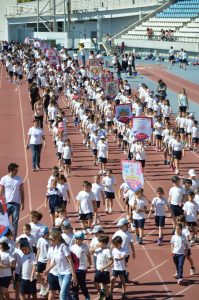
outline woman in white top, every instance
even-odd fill
[[[184,87],[183,89],[182,87],[182,89],[179,94],[178,96],[178,100],[179,110],[181,112],[186,112],[186,111],[189,107],[187,94]]]
[[[54,252],[56,252],[56,257],[55,255],[53,260],[52,258],[51,264],[45,272],[47,275],[53,267],[57,266],[58,277],[60,286],[60,300],[67,300],[65,299],[71,300],[70,289],[70,288],[72,280],[74,285],[77,284],[77,278],[76,276],[74,264],[72,259],[70,250],[66,244],[62,243],[62,240],[61,233],[57,231],[52,231],[49,237],[51,244],[54,248]]]
[[[40,161],[42,146],[43,144],[45,148],[46,147],[45,136],[42,128],[39,127],[38,122],[39,121],[35,120],[33,122],[33,127],[30,128],[28,132],[27,147],[27,149],[31,148],[32,154],[32,165],[33,171],[39,170],[40,168]]]
[[[114,186],[116,186],[116,180],[114,176],[113,175],[113,171],[110,169],[108,169],[106,174],[108,174],[103,178],[102,183],[104,185],[105,201],[105,211],[107,214],[112,212],[113,200],[115,197]]]

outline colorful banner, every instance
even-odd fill
[[[135,161],[123,160],[121,161],[122,169],[122,173],[124,181],[127,183],[131,190],[135,192],[144,186],[144,177],[143,175],[141,162]]]
[[[111,81],[106,83],[106,88],[105,92],[107,96],[108,96],[112,99],[116,98],[115,97],[118,93],[118,81],[114,80],[116,81]]]
[[[94,80],[99,80],[101,76],[102,67],[100,66],[91,66],[89,67],[90,71],[90,77]]]
[[[95,58],[93,59],[89,59],[89,66],[101,66],[100,59]]]
[[[109,71],[105,70],[104,71],[102,74],[102,77],[101,78],[103,83],[107,83],[108,82],[113,81],[114,77],[112,73],[108,70]]]
[[[50,56],[49,59],[49,64],[54,67],[56,67],[57,64],[59,64],[59,57],[57,56]]]
[[[51,43],[49,42],[44,41],[40,41],[40,45],[41,51],[42,49],[45,53],[45,51],[51,49]]]
[[[152,118],[148,117],[134,117],[132,121],[132,134],[136,140],[143,140],[147,139],[151,136],[152,132]]]
[[[7,211],[7,209],[4,197],[0,197],[0,237],[3,237],[7,232],[9,228],[9,221]]]
[[[132,116],[132,107],[131,103],[126,103],[128,104],[123,104],[115,105],[115,116],[117,120],[123,123],[128,123]]]

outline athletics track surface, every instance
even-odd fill
[[[31,153],[25,149],[28,128],[32,126],[32,114],[29,102],[28,93],[26,83],[19,87],[9,83],[6,77],[5,71],[0,70],[0,118],[1,138],[0,157],[1,161],[0,176],[5,175],[7,171],[7,165],[11,162],[15,162],[20,165],[19,174],[25,179],[25,210],[21,213],[21,217],[19,225],[20,231],[23,224],[29,222],[29,210],[36,209],[43,213],[42,223],[50,225],[48,211],[44,207],[44,201],[47,181],[51,173],[50,169],[57,163],[55,153],[55,149],[47,127],[45,127],[45,131],[47,143],[47,148],[42,151],[41,171],[33,173],[31,165]],[[144,245],[141,246],[135,243],[136,256],[135,262],[130,258],[128,269],[130,275],[129,277],[135,282],[128,284],[127,293],[129,299],[181,299],[198,300],[198,295],[199,273],[190,278],[189,273],[189,263],[185,262],[184,274],[185,282],[183,286],[178,286],[175,279],[171,275],[175,273],[175,270],[170,251],[171,225],[171,219],[167,220],[164,238],[164,242],[162,246],[157,246],[154,242],[157,236],[153,218],[145,225],[145,232]],[[65,110],[69,121],[68,130],[68,134],[74,150],[74,157],[72,167],[72,173],[68,181],[71,194],[71,203],[68,207],[68,214],[74,227],[81,227],[77,217],[76,208],[75,197],[81,189],[82,180],[93,180],[93,176],[98,172],[98,167],[94,167],[91,154],[82,143],[82,137],[74,126],[71,118],[67,109]],[[171,177],[173,174],[168,166],[163,165],[163,153],[156,153],[154,147],[147,147],[147,159],[145,171],[145,178],[144,193],[150,202],[155,195],[155,189],[159,186],[163,187],[167,196],[168,190],[171,186]],[[184,86],[188,90],[192,100],[199,103],[199,92],[195,88],[199,86],[195,84],[193,92],[193,84],[176,76],[174,76],[154,65],[152,69],[141,70],[142,74],[155,81],[161,78],[166,82],[170,90],[177,92]],[[117,183],[117,190],[122,181],[120,163],[121,158],[126,158],[118,146],[113,140],[112,136],[109,136],[110,153],[108,167],[112,168],[116,177]],[[114,212],[110,215],[106,215],[103,211],[101,214],[102,225],[109,234],[113,234],[116,230],[115,223],[120,217],[124,215],[122,211],[122,205],[117,197],[114,204]],[[193,168],[199,173],[199,154],[186,151],[184,160],[182,163],[182,175],[186,176],[188,169]],[[93,274],[90,270],[87,277],[90,291],[91,299],[99,299],[93,285]],[[195,245],[192,249],[193,258],[197,270],[199,271],[199,263],[198,258],[199,246]],[[116,289],[114,295],[114,299],[121,299],[121,289]],[[63,108],[65,107],[64,99],[63,97],[60,103]],[[14,300],[14,293],[10,296]],[[79,299],[84,299],[81,295]]]

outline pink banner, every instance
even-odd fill
[[[140,162],[136,161],[123,160],[121,161],[122,169],[122,173],[124,181],[128,184],[131,190],[135,192],[136,191],[143,187],[144,183],[144,178],[142,170],[142,166]]]
[[[7,211],[7,209],[4,197],[0,197],[0,237],[4,236],[9,228],[9,221]]]
[[[148,117],[134,117],[132,121],[132,134],[135,138],[137,140],[143,140],[147,139],[151,136],[152,132],[152,118]]]

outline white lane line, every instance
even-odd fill
[[[180,295],[190,289],[197,284],[195,283],[194,283],[189,286],[185,288],[179,292],[174,295],[176,296]]]
[[[29,172],[28,166],[28,162],[26,146],[26,141],[25,130],[23,114],[22,103],[22,101],[20,89],[18,86],[18,94],[19,98],[20,112],[21,121],[22,131],[23,140],[24,152],[25,162],[26,170],[26,174],[24,180],[24,184],[27,180],[28,197],[29,202],[29,206],[30,212],[32,209],[32,203],[30,187]]]
[[[2,86],[2,77],[3,71],[3,67],[1,67],[0,81],[0,90]]]

